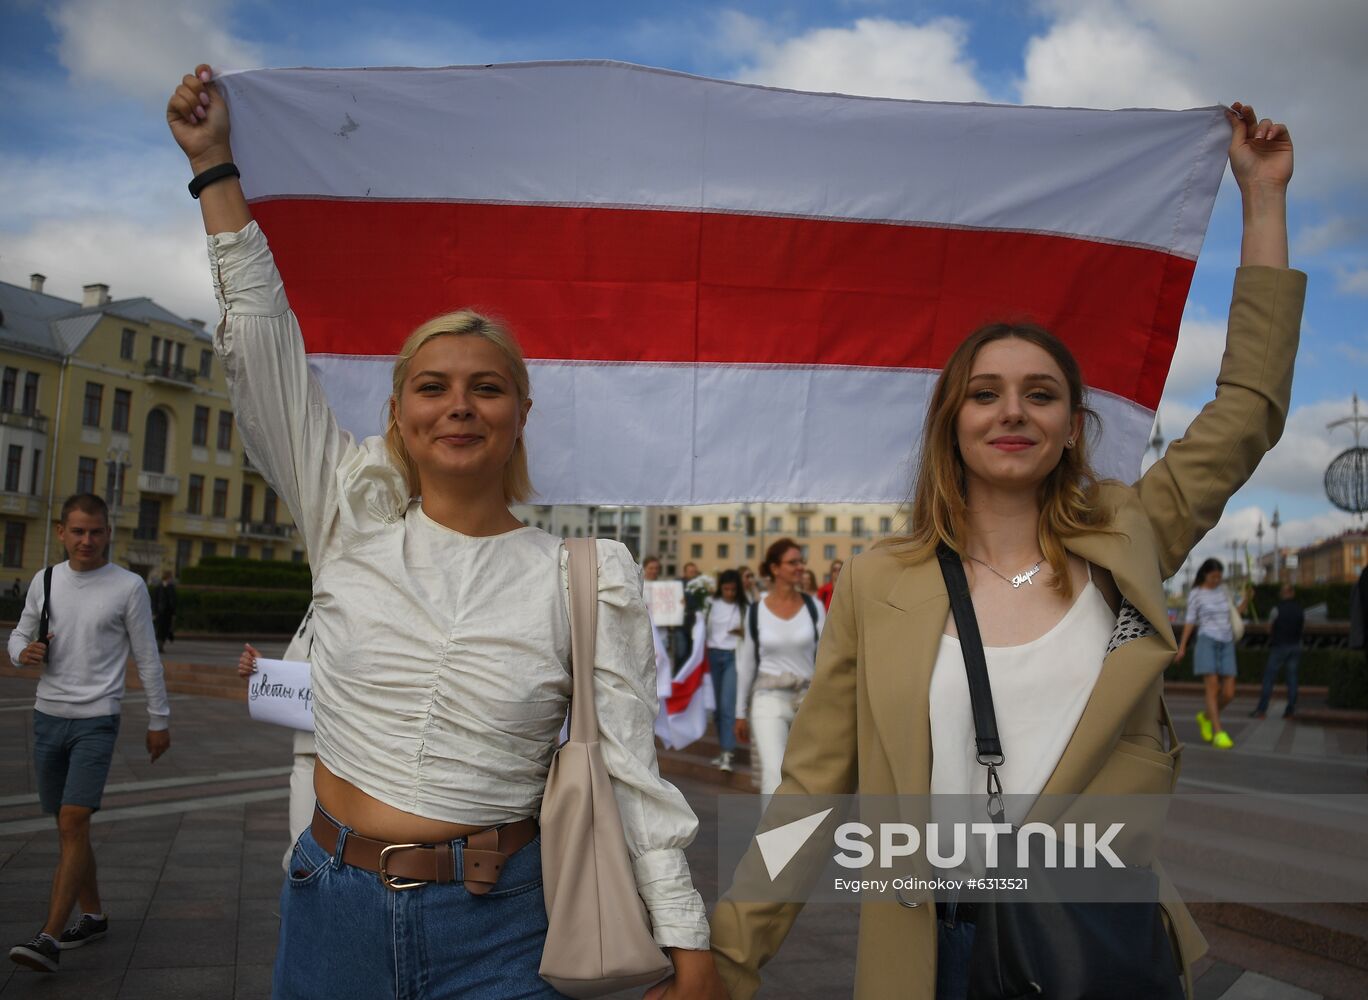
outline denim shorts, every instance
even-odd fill
[[[112,715],[78,719],[70,719],[49,715],[34,709],[33,725],[35,769],[41,806],[43,812],[56,815],[64,804],[99,810],[120,727],[120,715]]]
[[[1198,633],[1194,655],[1194,675],[1199,676],[1213,673],[1222,677],[1235,677],[1237,673],[1234,641],[1223,641]]]
[[[397,891],[387,888],[376,873],[340,862],[347,831],[344,826],[333,854],[325,853],[307,828],[296,841],[280,898],[281,927],[274,969],[273,1000],[327,997],[331,1000],[406,1000],[410,998],[480,1000],[546,999],[563,997],[538,975],[548,925],[543,894],[539,836],[509,858],[494,889],[483,895],[471,895],[459,881]],[[462,872],[462,841],[452,842],[457,873]]]

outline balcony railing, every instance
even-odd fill
[[[198,376],[198,372],[192,369],[156,360],[149,360],[145,366],[145,374],[154,380],[182,387],[190,387],[194,385]]]
[[[0,493],[0,513],[16,515],[24,517],[37,517],[42,515],[44,507],[43,498],[29,494],[10,491]]]
[[[287,524],[283,524],[252,521],[240,521],[238,525],[240,536],[278,540],[292,539],[294,535],[294,526]]]
[[[138,488],[140,492],[154,494],[176,496],[179,492],[179,477],[143,471],[138,474]]]
[[[0,425],[33,430],[45,434],[48,417],[38,413],[25,413],[13,411],[0,411]]]

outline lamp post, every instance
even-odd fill
[[[1156,408],[1156,413],[1152,436],[1149,442],[1149,446],[1153,449],[1157,458],[1161,456],[1164,443],[1165,443],[1161,427],[1159,411]]]
[[[1262,567],[1264,527],[1263,520],[1261,514],[1256,532],[1257,544],[1257,564],[1259,568],[1262,577]]]
[[[1281,584],[1281,553],[1278,532],[1282,522],[1281,521],[1278,507],[1276,506],[1270,523],[1273,531],[1274,557],[1274,577],[1276,583]]]
[[[109,509],[110,547],[112,552],[124,488],[125,470],[131,462],[131,453],[126,447],[110,447],[107,451],[107,474],[105,499]]]

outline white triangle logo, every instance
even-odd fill
[[[828,809],[757,835],[756,840],[771,881],[775,880],[833,809]]]

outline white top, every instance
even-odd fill
[[[710,607],[707,615],[706,648],[725,650],[736,650],[740,637],[734,634],[734,630],[739,629],[742,624],[740,602],[730,603],[720,598],[715,598]]]
[[[54,566],[49,604],[50,652],[38,683],[35,709],[48,715],[73,719],[120,714],[129,654],[133,654],[147,697],[150,730],[168,729],[169,711],[161,660],[157,649],[148,590],[142,578],[113,563],[87,572],[76,572],[65,562]],[[30,585],[22,614],[8,641],[9,658],[16,662],[23,649],[36,638],[42,612],[44,571],[40,570]]]
[[[1063,618],[1050,631],[1028,643],[1007,647],[984,647],[996,720],[1006,762],[997,769],[1005,795],[1038,796],[1057,765],[1075,729],[1098,678],[1116,618],[1091,578]],[[966,671],[959,639],[943,635],[930,681],[929,701],[933,756],[930,790],[933,796],[983,794],[986,768],[976,761],[975,734]],[[1008,821],[1020,822],[1023,817],[1009,811]]]
[[[214,235],[208,241],[215,288],[223,314],[213,342],[224,364],[239,428],[249,455],[287,505],[304,539],[313,573],[312,671],[317,751],[327,768],[386,805],[444,822],[486,826],[537,814],[571,689],[566,557],[561,540],[532,527],[489,537],[470,537],[433,522],[409,496],[405,483],[378,436],[358,443],[339,426],[306,362],[301,335],[263,234],[253,222],[239,232]],[[706,911],[691,881],[683,849],[694,837],[698,823],[682,794],[658,774],[653,737],[657,705],[653,644],[638,570],[624,546],[600,539],[598,634],[594,681],[603,756],[618,800],[636,877],[661,947],[708,948]]]
[[[1196,625],[1198,634],[1223,642],[1230,642],[1234,639],[1230,613],[1231,601],[1223,586],[1210,587],[1194,587],[1189,591],[1184,623]]]
[[[802,682],[810,682],[814,674],[816,652],[818,644],[814,637],[813,621],[806,607],[800,604],[797,614],[788,619],[779,618],[768,607],[764,598],[758,604],[757,628],[760,644],[757,672],[757,652],[749,630],[749,608],[743,626],[743,638],[737,649],[737,697],[736,718],[747,719],[752,684],[757,673],[777,678],[790,675]],[[817,613],[816,633],[819,637],[825,622],[825,612],[820,601],[809,595]]]

